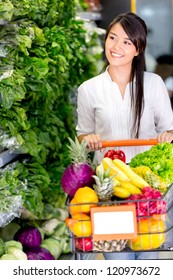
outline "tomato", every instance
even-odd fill
[[[104,157],[108,157],[112,159],[112,160],[117,159],[119,159],[126,163],[126,158],[125,154],[122,150],[118,150],[116,151],[112,149],[113,150],[109,150],[105,153]]]

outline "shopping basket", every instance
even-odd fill
[[[173,251],[173,184],[171,184],[163,195],[157,198],[143,199],[121,199],[117,198],[102,202],[92,203],[92,207],[91,203],[77,204],[71,202],[72,198],[68,197],[66,203],[69,213],[69,218],[67,218],[67,225],[69,226],[71,251],[75,255],[75,259],[83,259],[83,254],[91,253],[110,252],[119,253],[124,252],[169,251]],[[102,142],[102,147],[125,146],[154,145],[158,144],[157,139],[130,139],[132,140],[109,141]],[[70,207],[78,207],[78,217],[77,219],[70,216]],[[89,216],[82,213],[82,209],[83,205],[90,205],[90,211]],[[72,227],[79,227],[84,234],[76,235]],[[145,207],[145,212],[141,211],[142,207]],[[90,229],[86,235],[86,228]]]

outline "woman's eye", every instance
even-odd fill
[[[129,41],[125,41],[123,42],[127,45],[131,45],[131,42]]]
[[[116,40],[116,37],[111,35],[109,38],[112,40]]]

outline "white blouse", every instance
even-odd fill
[[[76,129],[78,136],[82,134],[99,134],[102,140],[117,140],[134,138],[130,136],[133,124],[133,117],[131,107],[130,87],[128,83],[126,88],[124,98],[122,98],[118,85],[112,81],[107,70],[99,75],[86,81],[79,86],[77,100],[77,117],[78,117]],[[139,135],[140,139],[156,138],[157,134],[164,131],[173,130],[173,114],[167,90],[161,77],[156,74],[148,72],[144,72],[144,110],[141,119],[141,123]],[[150,146],[133,146],[131,147],[112,147],[115,149],[120,149],[124,151],[128,162],[137,154],[150,148]],[[104,150],[95,152],[95,163],[100,163],[103,156],[107,150],[113,148],[109,147]]]

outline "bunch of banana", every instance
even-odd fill
[[[115,186],[113,190],[114,195],[121,198],[127,198],[134,194],[142,194],[141,189],[140,189],[136,186],[133,184],[129,182],[124,182],[126,181],[120,183],[122,184],[119,186]]]
[[[127,198],[131,196],[129,195],[136,194],[141,194],[141,189],[146,186],[148,185],[147,182],[138,175],[127,165],[122,161],[118,159],[113,160],[109,158],[103,158],[101,164],[97,167],[96,172],[96,176],[93,176],[95,180],[96,185],[95,183],[93,186],[98,195],[99,199],[102,201],[104,201],[108,199],[112,196],[116,196],[120,198]]]
[[[110,170],[110,176],[115,176],[116,179],[121,182],[124,181],[122,182],[126,181],[129,182],[130,180],[127,176],[122,170],[121,172],[121,169],[115,165],[112,159],[110,158],[104,157],[106,158],[103,158],[101,163],[102,163],[103,166],[105,171],[108,169]]]
[[[118,159],[114,159],[113,162],[113,164],[117,167],[123,172],[125,173],[125,174],[128,178],[130,182],[131,183],[133,184],[140,189],[142,189],[147,186],[148,186],[148,185],[147,181],[143,179],[143,178],[133,171],[131,167],[122,161]]]

